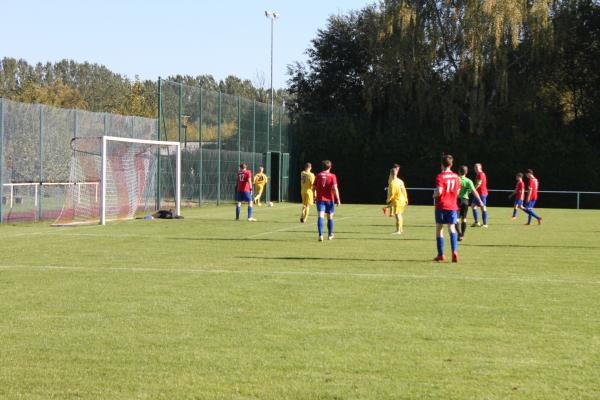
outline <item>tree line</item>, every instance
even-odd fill
[[[66,108],[75,108],[98,112],[106,112],[155,118],[157,114],[158,84],[157,80],[141,80],[137,77],[132,79],[112,71],[102,65],[85,62],[81,63],[70,60],[64,60],[54,63],[39,63],[33,66],[24,60],[5,57],[0,62],[0,97],[22,102],[43,104]],[[223,80],[217,80],[211,75],[176,75],[165,78],[168,80],[192,86],[200,86],[206,90],[220,92],[266,103],[270,97],[269,89],[264,86],[264,80],[258,79],[256,83],[230,75]],[[279,105],[286,96],[285,89],[276,90],[275,100]]]
[[[289,66],[291,106],[299,162],[334,159],[347,201],[381,201],[389,166],[396,161],[402,164],[401,172],[409,186],[432,186],[441,153],[451,153],[459,163],[483,162],[491,187],[512,188],[515,173],[531,167],[538,173],[543,189],[600,190],[599,152],[600,148],[600,3],[592,0],[385,0],[356,11],[330,17],[326,26],[318,32],[307,51],[309,61]]]

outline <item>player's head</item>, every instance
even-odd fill
[[[261,166],[259,166],[259,173],[263,173],[264,172],[264,168],[261,164]]]
[[[398,174],[399,170],[399,168],[392,167],[389,172],[389,176],[392,178],[396,178]],[[397,165],[396,163],[395,165]]]
[[[459,175],[462,176],[466,176],[468,173],[468,167],[465,165],[461,165],[459,168]]]
[[[394,170],[398,171],[400,170],[400,165],[396,163],[394,165],[393,163],[392,169],[396,169]]]
[[[453,156],[448,154],[444,154],[446,155],[443,155],[441,161],[441,165],[443,169],[448,169],[452,167],[453,165]]]
[[[534,176],[533,170],[531,169],[527,169],[526,174],[527,177],[530,178]]]
[[[240,164],[240,169],[245,170],[247,168],[247,164],[243,162],[243,163]]]
[[[519,181],[523,179],[524,174],[520,172],[516,174],[516,180]]]
[[[325,170],[326,171],[331,169],[332,167],[332,162],[329,160],[324,160],[323,162],[322,160],[323,170]]]
[[[482,172],[482,165],[481,163],[478,163],[474,164],[474,169],[476,173],[478,173]]]
[[[306,162],[304,166],[304,170],[308,172],[311,171],[312,168],[312,164],[310,162]]]

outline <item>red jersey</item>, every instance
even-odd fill
[[[522,181],[517,181],[515,189],[515,200],[524,200],[525,183],[521,180]]]
[[[482,171],[476,175],[476,185],[478,181],[480,184],[477,188],[477,192],[482,196],[488,196],[487,179],[486,174]]]
[[[337,185],[337,178],[335,174],[325,171],[321,171],[317,176],[314,182],[314,185],[316,189],[316,200],[324,202],[334,201],[334,185]]]
[[[538,191],[539,183],[538,179],[532,176],[529,180],[529,187],[528,187],[530,195],[529,200],[537,200],[538,196]]]
[[[251,192],[251,187],[252,175],[250,171],[251,170],[239,170],[237,174],[238,179],[237,180],[237,191],[238,193],[247,192]]]
[[[458,210],[457,199],[461,186],[459,176],[450,170],[437,175],[436,180],[436,186],[440,192],[440,196],[435,198],[435,209],[442,210]]]

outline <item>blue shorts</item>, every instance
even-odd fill
[[[514,206],[516,207],[521,206],[523,206],[524,201],[522,200],[515,200]]]
[[[474,205],[482,207],[487,205],[487,195],[480,195],[481,198],[481,202],[478,201],[477,198],[473,197],[471,204]]]
[[[316,205],[317,207],[317,211],[320,212],[324,212],[327,214],[334,214],[335,204],[333,201],[317,201]]]
[[[456,224],[457,222],[457,211],[455,210],[435,210],[435,220],[437,224]]]
[[[533,209],[535,205],[536,201],[537,200],[531,200],[526,204],[526,208]]]
[[[252,197],[251,192],[237,192],[236,200],[239,202],[249,202],[253,200]]]

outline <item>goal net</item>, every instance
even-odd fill
[[[62,211],[53,225],[96,224],[104,224],[108,221],[132,219],[137,212],[152,211],[161,206],[160,197],[172,197],[175,208],[173,213],[180,216],[180,173],[181,165],[180,142],[144,140],[107,136],[88,138],[72,138],[71,145],[73,152],[70,168],[70,185]],[[167,193],[156,193],[161,188],[169,188]],[[171,180],[168,185],[164,180]]]

